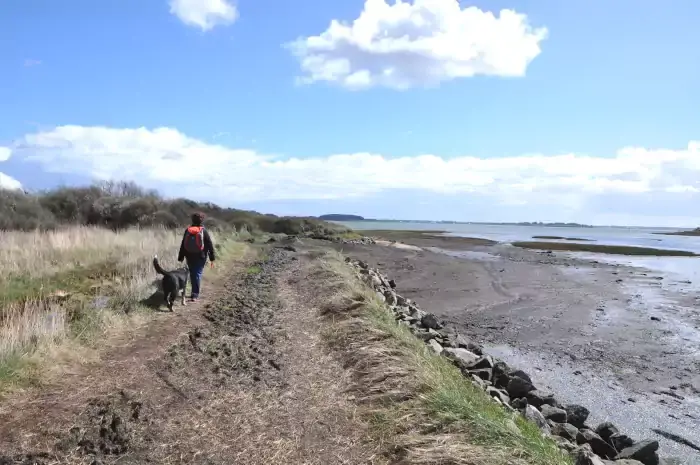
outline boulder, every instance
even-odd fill
[[[568,423],[572,424],[578,428],[583,428],[588,417],[590,413],[588,409],[580,405],[573,404],[563,407],[567,414]]]
[[[565,410],[551,406],[547,404],[543,404],[541,408],[541,412],[545,418],[554,422],[559,423],[567,423],[567,414]]]
[[[581,429],[576,438],[577,444],[588,444],[596,454],[603,458],[611,459],[615,458],[617,451],[597,434],[591,430],[587,429]]]
[[[438,355],[442,353],[444,349],[443,348],[435,339],[431,339],[428,344],[431,349]]]
[[[623,459],[621,460],[614,460],[616,461],[608,460],[603,460],[604,465],[643,465],[642,463],[636,460],[628,459]]]
[[[553,437],[554,442],[562,449],[570,453],[578,449],[578,448],[575,444],[568,440],[564,438],[559,436],[554,436],[556,437]]]
[[[553,394],[546,393],[542,391],[536,389],[527,393],[526,397],[529,403],[539,408],[543,405],[550,405],[554,407],[561,408],[558,402],[554,399]]]
[[[627,459],[631,459],[636,460],[645,465],[659,465],[659,457],[657,453],[659,446],[658,440],[644,440],[622,450],[615,458],[616,460]]]
[[[554,425],[551,430],[553,435],[562,437],[570,441],[575,442],[579,431],[576,427],[570,424],[566,423],[562,423]]]
[[[487,393],[492,397],[494,397],[498,399],[505,405],[509,405],[510,403],[510,399],[508,395],[506,393],[499,389],[490,386],[486,388],[486,393]]]
[[[461,335],[457,335],[455,342],[458,348],[463,348],[469,350],[474,353],[478,355],[483,355],[483,349],[480,345]],[[491,359],[491,365],[489,368],[493,366],[493,363]]]
[[[470,370],[487,369],[492,370],[494,366],[494,362],[491,356],[486,355],[482,356],[469,366],[468,369]],[[476,352],[472,350],[469,351],[478,355],[480,355]]]
[[[389,285],[391,289],[395,289],[397,287],[394,279],[390,279],[388,282]]]
[[[621,451],[633,445],[634,445],[635,441],[628,436],[624,434],[620,433],[612,434],[608,440],[608,441],[617,451]]]
[[[490,381],[492,378],[492,370],[487,368],[482,368],[484,369],[475,369],[477,370],[472,369],[468,370],[469,373],[478,377],[486,381]]]
[[[442,326],[435,315],[428,313],[423,316],[421,320],[421,325],[426,328],[431,329],[440,329]]]
[[[468,367],[476,361],[479,357],[471,352],[465,349],[457,348],[445,348],[443,354],[443,355],[452,360],[454,364],[462,370],[466,372]]]
[[[574,465],[604,465],[603,461],[598,457],[594,453],[590,446],[587,444],[582,445],[584,446],[577,448],[574,454]]]
[[[609,422],[605,422],[600,424],[596,427],[595,432],[603,439],[610,444],[610,439],[612,435],[619,433],[619,431],[613,423]]]
[[[527,381],[532,384],[532,380],[529,375],[522,370],[514,370],[509,373],[508,374],[510,378],[516,377]]]
[[[507,374],[510,370],[510,367],[503,361],[499,360],[495,360],[493,368],[493,382],[496,387],[502,388],[507,386],[509,379]]]
[[[384,291],[384,296],[387,304],[392,306],[397,304],[396,294],[393,291],[387,290]]]
[[[471,378],[473,384],[477,387],[482,390],[485,390],[487,386],[485,382],[480,378],[476,376],[472,375]]]
[[[527,400],[524,398],[516,398],[518,399],[513,399],[511,402],[511,406],[516,409],[519,410],[525,409],[528,404]]]
[[[535,389],[532,383],[520,377],[510,377],[506,386],[506,389],[509,395],[514,398],[525,397],[527,393]]]
[[[540,411],[531,405],[527,405],[524,412],[524,417],[537,425],[543,433],[548,435],[551,433],[550,428],[545,419],[540,412]]]

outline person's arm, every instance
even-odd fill
[[[208,255],[211,262],[215,262],[215,251],[213,242],[208,230],[204,229],[204,240],[205,250]]]
[[[185,256],[185,249],[184,244],[185,238],[187,233],[185,232],[183,235],[178,256],[178,262],[182,262],[184,260]]]

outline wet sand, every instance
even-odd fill
[[[661,274],[621,265],[609,264],[563,252],[546,253],[464,238],[433,237],[402,232],[401,241],[421,249],[383,245],[342,245],[343,252],[380,268],[397,281],[399,292],[439,316],[458,331],[484,344],[489,352],[530,373],[538,386],[555,394],[562,402],[583,404],[591,410],[590,425],[609,420],[637,440],[652,438],[660,441],[662,456],[682,458],[682,463],[700,464],[700,452],[659,435],[654,429],[676,434],[700,445],[700,311],[700,291],[685,283],[669,283]]]

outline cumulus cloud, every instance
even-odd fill
[[[10,157],[12,153],[11,149],[7,147],[4,147],[0,146],[0,162],[5,161],[7,161]]]
[[[226,25],[234,23],[238,18],[238,11],[235,5],[227,0],[170,0],[170,12],[179,18],[186,25],[200,28],[203,31],[208,31],[219,25]]]
[[[596,211],[611,207],[615,198],[620,206],[640,199],[663,198],[665,203],[679,200],[685,205],[700,204],[700,142],[691,142],[683,149],[651,149],[629,146],[607,157],[571,154],[484,158],[465,156],[445,158],[430,154],[412,157],[391,158],[371,153],[337,154],[319,158],[287,158],[262,154],[248,149],[236,149],[195,139],[172,128],[133,128],[119,129],[103,127],[61,126],[48,131],[28,134],[12,143],[13,156],[39,164],[46,171],[75,174],[97,179],[126,179],[173,193],[228,203],[314,199],[357,199],[393,191],[399,193],[408,189],[430,195],[455,194],[464,199],[488,199],[493,208],[508,208],[522,205],[555,207],[565,211],[577,211],[593,201],[601,202]],[[684,210],[680,206],[674,214],[679,215]]]
[[[478,75],[489,75],[513,77],[524,76],[529,63],[541,53],[540,44],[547,36],[546,27],[532,28],[526,15],[505,8],[496,14],[473,7],[460,7],[458,0],[397,0],[392,5],[385,0],[366,0],[362,12],[351,24],[332,19],[329,28],[318,35],[300,38],[288,45],[300,62],[303,73],[302,82],[329,81],[354,90],[377,86],[401,89]]]

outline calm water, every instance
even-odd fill
[[[506,243],[515,241],[532,240],[533,236],[551,236],[572,237],[593,240],[595,244],[624,245],[665,249],[683,250],[700,253],[700,236],[669,236],[653,234],[659,232],[677,231],[679,229],[667,228],[600,227],[588,228],[499,225],[423,223],[413,222],[342,222],[354,230],[444,230],[448,235],[483,238]],[[662,272],[675,278],[696,281],[700,280],[700,257],[634,257],[584,253],[577,254],[602,261],[624,264]]]

